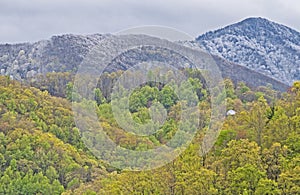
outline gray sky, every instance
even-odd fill
[[[161,25],[171,27],[187,33],[194,37],[208,31],[234,23],[251,16],[261,16],[276,22],[281,23],[300,31],[300,1],[294,0],[180,0],[86,0],[0,0],[0,43],[25,42],[29,41],[31,42],[43,39],[48,39],[53,35],[70,33],[79,34],[106,33],[113,33],[127,28],[144,25]]]

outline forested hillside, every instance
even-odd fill
[[[150,82],[137,88],[130,96],[130,112],[136,122],[140,124],[144,124],[151,120],[149,110],[151,105],[159,102],[166,108],[167,114],[166,120],[156,133],[148,136],[137,137],[121,129],[116,122],[113,115],[110,102],[110,89],[121,72],[108,74],[98,83],[94,100],[87,100],[81,101],[74,99],[75,95],[71,93],[73,77],[64,73],[53,73],[48,75],[53,81],[62,81],[51,85],[51,79],[47,82],[30,83],[39,89],[11,80],[7,77],[0,77],[0,184],[0,194],[160,194],[300,194],[300,82],[296,82],[287,92],[279,94],[269,86],[250,88],[243,83],[233,84],[232,80],[226,79],[225,84],[226,93],[220,94],[220,98],[226,97],[227,103],[227,110],[235,110],[235,114],[226,116],[225,122],[218,138],[212,150],[205,155],[200,155],[202,141],[208,127],[211,112],[210,103],[210,93],[196,72],[186,71],[190,85],[186,85],[185,90],[190,86],[195,93],[201,117],[197,133],[189,147],[173,161],[157,169],[142,171],[121,170],[110,166],[94,156],[92,152],[83,144],[92,140],[82,140],[80,131],[76,128],[71,107],[71,99],[75,100],[74,105],[84,104],[96,106],[101,125],[103,129],[115,143],[125,148],[138,151],[148,150],[163,145],[174,136],[180,124],[179,112],[185,104],[179,100],[172,85]],[[61,97],[50,96],[47,90],[53,94]]]
[[[75,126],[72,115],[71,104],[66,99],[51,97],[47,91],[42,92],[35,88],[23,86],[19,83],[11,80],[7,77],[0,77],[0,167],[1,171],[0,176],[0,194],[59,194],[68,189],[74,189],[78,187],[80,183],[87,182],[100,175],[104,176],[106,172],[102,165],[88,152],[80,138],[78,130]]]

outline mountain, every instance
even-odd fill
[[[223,78],[230,78],[235,84],[239,82],[243,82],[252,87],[267,86],[269,83],[273,88],[274,89],[283,92],[285,92],[289,87],[289,85],[271,77],[265,75],[241,65],[225,60],[225,59],[215,55],[212,56],[219,68],[222,74]]]
[[[300,80],[300,33],[290,28],[280,24],[275,23],[263,18],[249,18],[235,24],[224,27],[224,28],[206,33],[198,37],[195,42],[203,49],[215,55],[221,56],[227,60],[247,67],[256,71],[272,77],[289,84],[296,80]]]
[[[9,75],[16,80],[24,80],[32,78],[38,75],[50,72],[67,72],[76,73],[78,67],[85,57],[91,50],[94,46],[99,44],[105,37],[112,37],[112,44],[118,45],[118,43],[114,41],[114,35],[105,35],[97,34],[84,36],[80,35],[68,35],[53,36],[51,39],[33,43],[13,44],[15,45],[6,44],[0,45],[0,75]],[[112,62],[112,66],[108,72],[119,70],[124,70],[128,69],[130,64],[132,65],[140,62],[152,60],[167,62],[171,64],[186,64],[187,60],[174,54],[174,53],[156,48],[146,47],[141,47],[140,49],[132,50],[120,55],[119,58]],[[284,91],[288,88],[288,85],[259,73],[242,66],[218,58],[218,56],[213,56],[222,72],[223,77],[230,78],[236,83],[241,81],[245,82],[250,86],[255,87],[268,84],[268,83],[273,85],[274,89]],[[148,36],[142,36],[138,38],[148,39],[152,38]],[[129,61],[125,61],[121,59],[129,59]]]
[[[101,42],[108,36],[112,39],[104,45],[105,57],[109,59],[113,54],[110,44],[118,46],[121,40],[116,36],[95,34],[86,36],[70,35],[55,36],[48,40],[31,43],[0,45],[0,69],[2,74],[8,76],[0,76],[0,194],[10,195],[21,194],[49,194],[53,195],[94,194],[272,194],[299,194],[300,168],[299,162],[300,156],[300,134],[299,127],[300,121],[298,109],[300,105],[300,81],[295,83],[288,92],[278,96],[268,87],[261,87],[254,90],[242,83],[235,85],[229,80],[225,81],[226,93],[219,94],[215,101],[220,102],[226,97],[227,101],[227,109],[233,109],[236,114],[214,122],[222,109],[218,106],[214,110],[210,95],[218,93],[218,86],[209,94],[199,79],[198,71],[185,70],[191,85],[184,83],[177,88],[157,82],[148,82],[129,93],[121,86],[117,88],[118,94],[124,95],[117,104],[121,109],[114,109],[116,99],[106,99],[105,92],[97,88],[89,99],[81,99],[82,93],[72,93],[73,84],[64,82],[61,77],[70,79],[93,47]],[[157,61],[171,64],[177,67],[193,67],[193,63],[183,55],[177,55],[184,51],[196,53],[200,60],[199,64],[206,68],[207,62],[201,55],[208,56],[204,51],[197,52],[179,45],[173,46],[181,49],[176,53],[166,47],[156,47],[146,44],[121,53],[110,62],[109,67],[110,74],[103,74],[101,85],[108,89],[113,89],[112,83],[118,81],[122,71],[112,72],[118,70],[127,70],[134,64],[144,61]],[[226,60],[220,56],[212,55],[224,77],[230,77],[234,82],[243,81],[252,86],[271,84],[279,90],[284,90],[288,85],[248,68]],[[153,41],[153,37],[141,35],[131,35],[126,41],[146,42]],[[50,95],[52,90],[61,92],[59,87],[66,89],[67,99]],[[85,76],[82,80],[82,89],[77,92],[88,92],[90,81]],[[41,86],[36,88],[16,80],[25,81],[31,78]],[[131,83],[135,84],[144,74],[134,74]],[[162,74],[165,80],[172,76],[179,80],[180,74]],[[186,42],[185,44],[199,49],[199,45]],[[211,150],[205,153],[206,145],[212,145]],[[144,135],[145,130],[151,130],[152,133]],[[91,65],[105,66],[96,62]],[[142,170],[135,170],[139,164]],[[169,44],[165,40],[154,39]],[[45,78],[44,83],[37,78]],[[125,113],[119,111],[125,109],[129,111]],[[47,85],[53,89],[47,90]],[[200,109],[190,109],[195,106]]]
[[[85,55],[89,52],[91,48],[99,43],[99,42],[105,35],[96,34],[89,36],[73,35],[67,34],[69,35],[54,36],[49,40],[45,40],[34,43],[10,44],[4,44],[0,45],[0,71],[1,75],[11,75],[15,80],[20,80],[32,77],[38,74],[49,72],[60,72],[77,70],[75,69],[82,61]]]

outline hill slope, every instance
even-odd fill
[[[11,75],[14,79],[19,80],[29,78],[41,73],[54,72],[70,72],[76,70],[76,67],[80,64],[84,57],[90,50],[94,46],[98,44],[101,39],[103,39],[103,35],[96,34],[90,36],[70,35],[54,36],[49,40],[45,40],[34,43],[8,44],[0,45],[0,71],[1,75]]]
[[[6,77],[0,76],[0,171],[0,194],[59,194],[68,189],[72,189],[78,187],[81,182],[88,182],[96,176],[107,174],[105,170],[96,158],[92,156],[83,143],[73,120],[73,114],[71,109],[71,105],[67,100],[50,96],[47,92],[42,92],[38,89],[26,87],[15,81],[12,81]]]

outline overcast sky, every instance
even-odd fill
[[[171,27],[187,33],[194,37],[208,31],[234,23],[251,16],[261,16],[276,22],[284,24],[300,31],[300,1],[296,0],[148,0],[44,0],[0,0],[0,43],[25,42],[29,41],[31,42],[43,39],[48,39],[53,35],[70,33],[79,34],[106,33],[113,33],[127,28],[144,25],[161,25]]]

